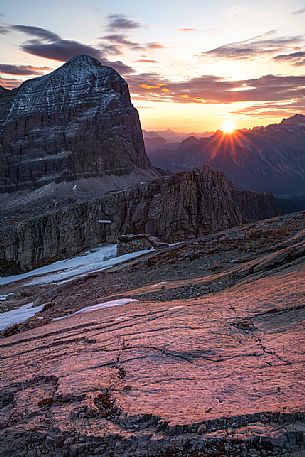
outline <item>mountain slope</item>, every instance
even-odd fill
[[[49,284],[42,288],[14,284],[5,293],[15,293],[37,306],[46,304],[34,318],[6,330],[0,343],[5,369],[1,378],[1,405],[0,455],[4,457],[68,456],[141,457],[300,457],[305,455],[305,435],[304,329],[305,255],[304,212],[236,228],[153,252],[106,271],[98,272],[61,285]]]
[[[88,56],[79,56],[72,59],[50,74],[27,81],[18,88],[10,91],[1,91],[0,96],[0,192],[10,192],[38,187],[53,182],[108,175],[127,175],[137,169],[146,170],[153,169],[146,155],[138,113],[131,103],[127,84],[113,68],[103,66],[95,59]]]

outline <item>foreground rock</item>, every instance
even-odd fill
[[[216,456],[302,456],[305,452],[304,320],[305,272],[305,212],[237,228],[164,249],[106,272],[97,273],[68,284],[53,286],[32,300],[36,303],[48,303],[46,309],[27,323],[21,325],[0,342],[5,372],[1,379],[1,456],[34,456],[43,455],[70,456],[187,456],[191,457]],[[124,297],[138,299],[129,304],[68,316],[88,305],[107,302]],[[65,319],[51,320],[65,315]]]
[[[271,196],[267,194],[258,194],[254,192],[235,192],[222,173],[213,171],[206,166],[198,169],[155,180],[123,191],[109,193],[101,197],[51,210],[39,215],[33,210],[30,219],[27,210],[24,216],[21,209],[17,214],[15,206],[11,212],[5,213],[0,225],[0,273],[5,275],[14,274],[58,260],[72,256],[84,250],[102,243],[116,242],[120,235],[144,233],[159,237],[161,241],[172,243],[176,241],[194,238],[202,235],[240,225],[243,220],[264,217],[272,217],[278,213]]]
[[[169,247],[167,243],[163,243],[156,237],[150,235],[144,234],[136,234],[138,235],[131,234],[126,235],[122,235],[118,237],[117,256],[123,255],[138,251],[149,249],[161,249],[165,247]]]

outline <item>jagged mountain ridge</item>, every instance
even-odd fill
[[[151,151],[147,150],[152,163],[156,166],[173,171],[180,171],[206,164],[217,170],[222,170],[235,186],[245,189],[291,195],[305,192],[305,116],[299,114],[283,120],[280,124],[275,124],[264,127],[257,127],[251,130],[241,130],[232,135],[224,135],[220,130],[209,138],[198,138],[191,136],[180,143],[174,150],[167,148]]]
[[[102,243],[115,243],[120,235],[134,233],[145,233],[157,236],[162,240],[170,243],[187,239],[237,226],[243,222],[275,216],[279,214],[271,194],[259,194],[254,192],[236,191],[226,179],[224,175],[207,167],[184,172],[165,178],[160,178],[123,191],[112,192],[91,200],[68,205],[49,211],[33,213],[24,215],[21,207],[18,215],[7,213],[2,215],[0,210],[0,275],[14,274],[47,264],[52,261],[66,258]],[[14,224],[1,223],[5,215],[13,219]]]
[[[146,155],[138,113],[131,103],[128,86],[124,79],[112,68],[103,66],[100,62],[89,56],[77,56],[50,74],[24,82],[19,88],[10,91],[6,90],[0,92],[0,154],[2,165],[0,171],[0,192],[10,192],[38,187],[53,182],[108,175],[127,175],[136,169],[146,170],[153,169]]]

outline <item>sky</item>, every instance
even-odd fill
[[[19,85],[25,80],[48,73],[76,55],[89,54],[98,59],[104,64],[114,67],[128,82],[134,106],[139,110],[142,126],[147,130],[161,130],[172,129],[179,132],[200,132],[217,130],[227,120],[232,120],[239,129],[278,122],[283,118],[298,113],[305,113],[305,0],[155,0],[151,2],[135,0],[76,0],[72,1],[54,0],[50,2],[38,0],[0,0],[0,85],[10,89]]]

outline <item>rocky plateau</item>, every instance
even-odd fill
[[[1,456],[138,456],[144,457],[265,456],[300,457],[305,454],[304,313],[305,285],[305,213],[296,213],[250,224],[207,235],[155,251],[111,269],[94,273],[60,285],[26,286],[23,280],[3,287],[4,294],[15,293],[5,306],[17,306],[28,301],[45,306],[36,316],[3,332],[0,346],[3,371],[1,377]],[[110,303],[125,298],[125,304],[78,313],[81,309],[100,303]]]

